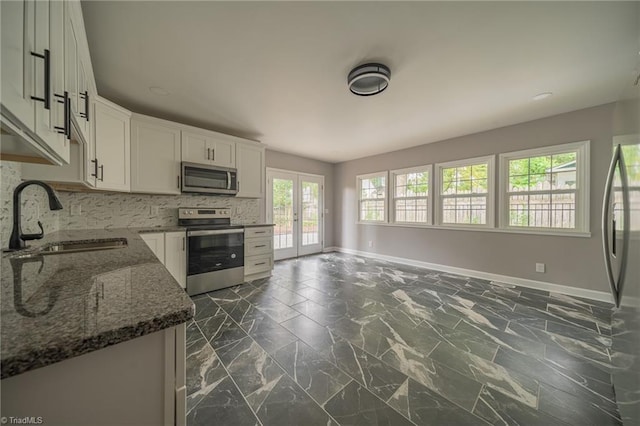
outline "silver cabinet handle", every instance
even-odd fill
[[[181,187],[181,178],[178,174],[177,179],[177,188],[180,189]]]
[[[213,147],[212,152],[212,160],[215,161],[215,150]]]
[[[231,172],[229,171],[227,171],[227,190],[230,190],[231,188]]]
[[[186,237],[183,237],[182,240],[182,251],[185,251],[186,244],[185,243]]]
[[[210,160],[210,148],[207,148],[207,159]]]
[[[253,247],[258,248],[266,247],[266,245],[257,245]]]
[[[100,175],[101,173],[100,181],[104,182],[104,165],[100,165],[99,168],[101,172]]]
[[[607,277],[616,308],[620,306],[621,295],[626,271],[626,266],[628,258],[628,250],[630,234],[629,202],[628,183],[624,159],[619,143],[615,148],[608,172],[606,181],[603,201],[602,218],[602,235],[603,251]],[[610,200],[615,171],[617,165],[619,165],[623,197],[623,250],[620,262],[620,270],[617,279],[614,276],[610,254],[609,231]]]
[[[259,263],[255,263],[254,266],[264,265],[267,263],[265,262],[261,262]]]

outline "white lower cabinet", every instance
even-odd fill
[[[182,287],[182,288],[186,288],[186,232],[168,232],[164,234],[165,240],[165,260],[164,262],[165,266]]]
[[[186,327],[184,323],[40,368],[36,369],[2,380],[1,406],[3,416],[23,420],[30,416],[43,419],[43,424],[52,425],[184,425],[186,421],[185,377],[186,363],[185,351],[186,343]],[[113,292],[123,292],[118,297],[128,294],[123,287],[116,287]],[[85,321],[82,326],[89,327],[89,323]]]
[[[160,232],[161,233],[150,233],[140,234],[140,236],[164,266],[165,262],[165,242],[164,233]]]
[[[140,234],[141,237],[182,288],[186,288],[186,233],[183,231],[171,232],[148,233]]]
[[[272,272],[274,259],[273,256],[273,226],[259,226],[257,227],[249,227],[245,229],[244,254],[245,258],[244,265],[245,281],[247,281],[270,276]]]

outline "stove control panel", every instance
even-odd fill
[[[231,217],[231,208],[178,208],[178,219],[225,219]]]

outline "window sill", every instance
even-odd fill
[[[494,233],[521,234],[569,237],[588,238],[592,237],[591,232],[579,231],[555,231],[541,230],[500,228],[484,227],[459,226],[437,225],[415,224],[398,223],[376,222],[356,222],[357,225],[373,225],[393,227],[429,229],[440,230],[489,232]]]

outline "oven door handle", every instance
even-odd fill
[[[229,234],[244,233],[244,229],[227,229],[225,230],[206,230],[192,231],[188,231],[187,234],[188,237],[197,236],[218,235]]]

